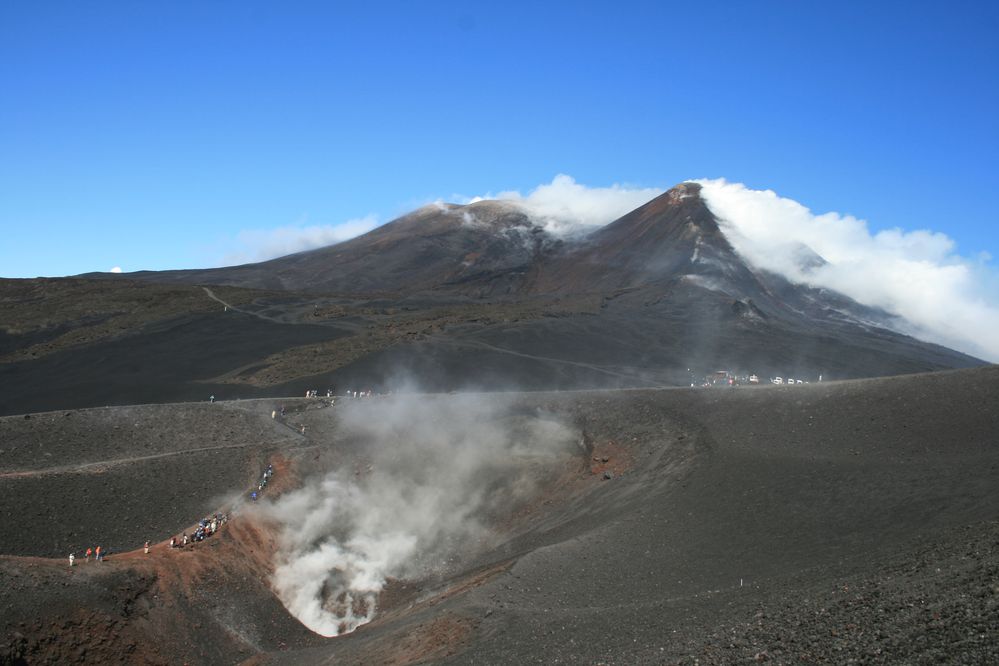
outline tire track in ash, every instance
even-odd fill
[[[259,447],[260,443],[244,443],[204,447],[154,454],[71,465],[59,466],[36,470],[28,470],[9,472],[0,472],[0,480],[6,479],[77,473],[82,474],[99,474],[113,467],[152,460],[197,453],[254,447]],[[291,439],[286,443],[292,443]]]
[[[203,286],[201,287],[209,298],[223,305],[230,310],[266,321],[286,326],[300,325],[304,322],[289,321],[234,306],[216,295],[209,287]],[[260,366],[264,359],[258,359],[230,370],[214,377],[194,381],[201,383],[228,383],[245,372]],[[336,326],[337,329],[351,331],[355,334],[361,330],[360,326],[341,323]]]
[[[606,367],[583,362],[533,355],[499,347],[481,341],[471,340],[445,339],[438,336],[433,336],[434,340],[457,346],[476,347],[515,356],[546,362],[573,366],[583,368],[615,377],[632,381],[647,382],[648,378],[632,373],[615,370]],[[202,286],[207,296],[228,308],[235,311],[279,324],[287,324],[287,322],[259,313],[238,308],[228,303],[219,297],[208,287]],[[250,364],[220,376],[227,378],[251,367],[256,364]]]
[[[288,325],[288,322],[282,321],[274,317],[236,307],[220,298],[209,287],[201,286],[209,298],[223,305],[229,310],[255,317],[267,321],[283,325]],[[261,360],[257,360],[248,363],[212,378],[200,380],[200,383],[224,383],[238,376],[244,372],[260,365]]]
[[[463,340],[442,338],[436,335],[434,340],[457,346],[476,347],[515,356],[546,362],[568,365],[587,369],[624,379],[635,381],[648,381],[648,379],[637,375],[610,369],[606,367],[583,362],[534,355],[507,349],[476,340]]]
[[[230,310],[279,324],[286,325],[289,323],[274,317],[236,307],[220,298],[208,287],[201,286],[209,298],[223,305]]]

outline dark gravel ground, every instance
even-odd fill
[[[497,563],[512,558],[512,565],[465,593],[385,624],[367,627],[323,647],[274,658],[279,663],[364,663],[386,643],[404,645],[446,616],[475,626],[468,636],[441,637],[447,648],[433,654],[454,663],[850,663],[994,663],[999,639],[999,523],[999,367],[973,371],[798,387],[695,391],[642,391],[534,395],[537,404],[573,415],[598,441],[611,435],[630,442],[635,463],[630,471],[564,503],[493,554]]]
[[[165,321],[150,322],[126,337],[96,340],[83,347],[59,350],[36,359],[0,363],[0,414],[20,414],[56,408],[74,408],[204,400],[213,394],[221,398],[253,398],[276,394],[261,391],[252,386],[212,383],[213,378],[249,364],[260,363],[268,356],[291,347],[333,340],[345,336],[345,332],[331,327],[279,323],[236,312],[193,314]],[[283,394],[302,395],[297,389]]]
[[[74,604],[101,608],[103,625],[117,627],[103,646],[137,645],[132,652],[101,651],[109,660],[141,663],[151,646],[192,663],[233,663],[249,657],[273,663],[616,663],[996,663],[999,625],[999,367],[976,370],[794,387],[541,393],[513,397],[517,410],[541,409],[575,425],[614,470],[611,479],[579,469],[571,484],[550,489],[539,509],[502,525],[496,549],[469,555],[450,577],[410,582],[419,590],[352,634],[328,641],[312,637],[280,610],[266,586],[268,532],[245,529],[190,560],[168,553],[172,568],[146,569],[122,556],[114,579],[92,588],[69,581],[62,561],[3,558],[0,571],[18,590],[6,599],[0,617],[9,655],[74,655],[65,648],[80,630]],[[72,496],[86,495],[106,479],[134,484],[108,496],[106,512],[82,512],[75,529],[101,530],[116,522],[114,512],[148,513],[158,502],[150,484],[178,483],[191,500],[126,533],[137,545],[152,527],[165,537],[217,497],[240,490],[252,471],[252,457],[278,452],[298,459],[302,474],[317,465],[348,464],[357,451],[318,452],[313,438],[336,439],[336,411],[317,401],[289,401],[288,426],[307,425],[306,438],[270,418],[271,401],[142,407],[3,419],[4,474],[38,472],[31,502],[5,490],[0,502],[6,521],[31,510],[57,513]],[[256,441],[249,458],[221,456],[208,463],[194,451],[207,443],[222,447]],[[29,519],[16,547],[41,554],[50,545]],[[171,454],[112,466],[101,474],[54,468],[127,458]],[[220,474],[212,484],[190,481],[208,465]],[[148,581],[153,574],[157,581],[183,580],[172,595]],[[188,646],[220,632],[229,638],[216,644]],[[187,462],[173,473],[156,466],[167,460]],[[2,488],[24,476],[6,476]]]
[[[681,643],[670,648],[670,659],[682,663],[726,663],[750,661],[773,661],[779,663],[895,663],[924,664],[943,663],[984,664],[999,663],[999,522],[987,522],[965,527],[915,543],[912,550],[878,565],[875,569],[832,580],[812,581],[806,572],[770,590],[754,590],[738,613],[722,613],[723,620],[708,635],[687,629]]]
[[[40,413],[25,417],[0,417],[0,514],[5,528],[0,553],[62,558],[96,544],[114,553],[137,548],[146,540],[159,541],[181,531],[205,515],[234,500],[257,478],[271,452],[302,445],[302,437],[270,418],[273,401],[244,401],[209,404],[156,405]]]

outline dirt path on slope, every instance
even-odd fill
[[[232,444],[196,448],[148,455],[122,458],[71,465],[60,466],[36,470],[30,470],[10,472],[0,472],[0,479],[19,478],[73,473],[88,474],[96,474],[101,473],[112,467],[152,460],[205,452],[230,449],[239,449],[257,446],[260,445],[252,443]]]
[[[223,305],[229,310],[237,312],[275,323],[285,325],[289,323],[267,315],[237,307],[225,301],[219,297],[208,287],[201,286],[209,298]]]
[[[640,376],[598,365],[577,361],[534,355],[516,351],[492,345],[488,343],[476,340],[460,340],[447,338],[435,337],[436,341],[458,346],[473,347],[529,359],[566,365],[588,369],[615,377],[635,381],[646,381],[647,379]]]

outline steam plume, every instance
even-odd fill
[[[773,191],[758,191],[721,179],[700,181],[703,196],[736,250],[753,264],[782,275],[795,282],[836,290],[866,305],[880,307],[907,320],[912,326],[908,333],[994,361],[999,360],[999,280],[984,260],[976,261],[957,255],[954,241],[942,233],[925,230],[905,231],[896,228],[872,234],[863,220],[833,212],[817,215],[798,202],[777,196]],[[798,260],[803,244],[826,260],[823,265],[803,264]]]
[[[570,175],[558,174],[551,183],[539,185],[526,196],[517,191],[508,191],[464,200],[469,203],[486,199],[496,199],[513,202],[526,210],[537,223],[555,236],[567,236],[586,232],[608,223],[638,207],[662,193],[660,188],[639,188],[616,184],[606,187],[590,187],[577,183]]]
[[[569,428],[553,418],[538,414],[517,415],[495,397],[467,395],[444,398],[402,397],[354,401],[332,411],[341,417],[336,438],[329,445],[339,451],[351,450],[352,464],[332,470],[264,509],[284,526],[273,586],[289,611],[315,632],[329,637],[348,632],[373,619],[378,595],[389,578],[420,578],[445,573],[459,555],[472,553],[490,543],[490,523],[533,494],[540,470],[548,468],[553,456],[574,446],[575,438]]]
[[[343,242],[374,229],[379,223],[376,215],[368,215],[361,218],[352,219],[336,225],[294,225],[265,230],[244,230],[239,232],[236,240],[238,249],[227,254],[222,261],[223,266],[260,261]]]

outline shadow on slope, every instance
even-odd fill
[[[280,324],[235,312],[188,316],[158,323],[127,337],[54,353],[36,360],[0,364],[0,414],[14,414],[55,409],[71,409],[96,406],[196,400],[207,400],[210,395],[228,398],[254,398],[268,393],[244,384],[209,383],[210,379],[247,365],[259,364],[270,355],[295,346],[337,339],[347,333],[328,326]]]

